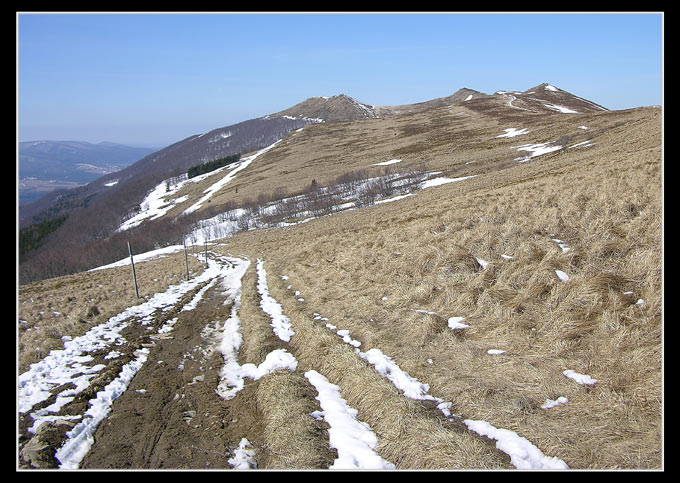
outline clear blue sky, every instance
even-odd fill
[[[313,96],[345,94],[372,105],[408,104],[446,96],[465,86],[489,94],[499,90],[525,90],[545,81],[614,110],[662,104],[663,14],[455,14],[451,13],[341,14],[38,14],[17,12],[17,107],[19,140],[72,140],[164,146],[196,134],[279,111]]]

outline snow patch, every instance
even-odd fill
[[[390,160],[373,164],[373,166],[386,166],[399,163],[403,160],[400,159],[392,159]]]
[[[558,277],[561,281],[565,281],[565,282],[569,280],[569,276],[564,272],[560,270],[555,270],[555,272]]]
[[[521,162],[525,162],[535,157],[549,153],[555,151],[560,150],[562,146],[546,142],[547,143],[528,144],[517,147],[517,151],[526,151],[530,153],[529,155],[523,157],[515,158],[515,160]]]
[[[475,177],[475,175],[471,175],[473,176],[468,176],[456,178],[437,177],[437,178],[430,179],[421,183],[421,189],[425,189],[431,187],[439,186],[444,184],[461,181],[467,179]]]
[[[548,108],[562,113],[571,114],[578,114],[578,112],[564,106],[558,105],[548,104],[544,104],[544,106]]]
[[[394,465],[380,457],[375,451],[378,440],[369,425],[356,419],[357,410],[348,406],[340,394],[339,387],[329,382],[325,377],[314,370],[306,371],[305,376],[316,389],[319,394],[317,398],[322,409],[320,414],[330,426],[328,430],[330,446],[338,451],[338,456],[329,469],[395,469]]]
[[[566,404],[569,400],[565,397],[559,397],[555,400],[547,399],[545,403],[540,407],[543,409],[550,409],[557,406],[562,404]]]
[[[252,445],[246,438],[242,438],[237,449],[234,452],[233,458],[228,459],[228,463],[235,469],[257,469],[257,463],[255,457],[256,452],[254,447]]]
[[[472,420],[468,419],[463,421],[469,429],[481,435],[497,441],[496,447],[510,456],[511,462],[516,468],[525,470],[532,469],[568,469],[568,467],[561,459],[554,457],[547,457],[536,447],[526,439],[509,430],[496,428],[486,421]]]
[[[573,380],[577,383],[583,385],[591,385],[596,384],[597,380],[592,378],[591,376],[577,373],[573,370],[566,370],[562,372],[565,376]]]
[[[505,133],[500,135],[496,136],[496,138],[511,138],[519,135],[526,134],[529,132],[527,128],[520,129],[514,128],[506,128],[508,129],[504,129]]]
[[[467,328],[471,327],[470,326],[462,323],[463,320],[465,320],[465,317],[452,317],[448,319],[448,327],[452,329],[453,330],[459,330]]]

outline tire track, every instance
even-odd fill
[[[286,288],[287,280],[275,277],[278,282],[270,286],[272,297],[280,302],[285,313],[291,322],[295,335],[291,337],[289,345],[298,362],[298,368],[305,371],[313,370],[321,374],[332,384],[339,387],[340,393],[349,406],[357,411],[356,418],[365,423],[375,432],[378,440],[375,450],[382,459],[391,463],[398,469],[434,469],[432,461],[437,461],[437,468],[512,468],[508,457],[497,450],[491,441],[472,434],[462,422],[446,419],[433,401],[408,399],[389,381],[379,374],[371,364],[356,355],[354,347],[319,323],[320,318],[309,315],[307,307],[292,290]],[[441,456],[433,458],[433,454]]]
[[[128,386],[137,373],[147,362],[151,349],[161,341],[170,341],[168,334],[184,310],[190,311],[212,286],[222,271],[232,269],[230,265],[212,260],[208,269],[194,279],[169,287],[165,292],[156,294],[144,303],[129,308],[100,325],[94,327],[83,336],[65,341],[63,350],[53,351],[19,377],[18,397],[20,413],[19,436],[20,464],[43,468],[76,468],[94,443],[94,434],[101,422],[108,418],[115,400],[127,393]]]

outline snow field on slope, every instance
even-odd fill
[[[185,179],[171,186],[167,180],[163,181],[148,193],[140,204],[140,210],[121,224],[117,231],[124,231],[136,227],[146,220],[154,220],[163,216],[176,205],[187,200],[186,196],[172,199],[185,185],[200,182],[226,171],[226,175],[220,178],[204,191],[204,196],[198,201],[185,210],[182,214],[188,214],[197,210],[217,192],[226,185],[241,171],[247,168],[256,158],[274,148],[281,141],[278,141],[248,157],[242,159],[233,165],[224,166],[213,171],[189,179]]]
[[[530,143],[518,146],[513,146],[512,149],[516,149],[519,152],[524,151],[530,154],[518,157],[514,160],[521,163],[526,162],[536,157],[540,156],[563,149],[563,146],[553,142],[541,142],[539,143]],[[505,133],[495,136],[497,138],[513,138],[517,136],[528,134],[530,131],[526,128],[518,128],[513,127],[504,129]],[[566,149],[571,149],[579,147],[589,147],[594,144],[590,141],[585,141],[566,147]],[[545,106],[566,113],[577,113],[561,106],[554,106]],[[587,126],[578,126],[578,129],[587,130]]]

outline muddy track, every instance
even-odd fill
[[[250,386],[241,394],[238,402],[226,401],[215,394],[222,362],[221,354],[216,349],[214,334],[230,310],[230,305],[223,305],[226,299],[214,286],[195,309],[180,314],[172,332],[157,341],[143,367],[137,374],[124,394],[115,401],[110,417],[101,425],[95,436],[95,443],[81,464],[80,468],[227,468],[232,448],[236,448],[242,436],[248,434],[252,442],[257,442],[262,431],[254,400],[255,388]]]
[[[221,276],[199,284],[172,306],[157,310],[150,317],[126,319],[120,334],[127,343],[115,346],[116,358],[108,359],[111,347],[92,353],[94,365],[105,365],[72,402],[63,406],[58,415],[84,414],[100,392],[122,372],[123,368],[143,352],[146,358],[125,390],[112,402],[109,413],[96,428],[89,448],[76,467],[84,469],[229,469],[239,465],[231,461],[245,437],[258,456],[250,467],[286,468],[329,467],[336,453],[328,446],[327,425],[308,416],[320,409],[313,390],[301,373],[280,371],[260,380],[249,380],[234,398],[221,397],[217,391],[225,361],[219,346],[226,321],[235,307],[234,291],[223,288]],[[59,453],[77,422],[67,418],[44,422],[35,432],[28,431],[34,423],[30,413],[20,414],[19,466],[26,468],[60,468]],[[267,335],[266,320],[259,306],[253,270],[247,270],[243,286],[244,302],[240,308],[251,320],[249,328],[260,331],[264,322],[263,338],[254,337],[241,359],[248,358],[259,365],[258,354],[266,354],[276,342],[273,334]],[[38,411],[51,407],[57,395],[71,384],[54,389],[54,395],[31,408]],[[300,444],[282,444],[292,433],[300,438]],[[234,266],[222,256],[213,254],[225,267]],[[158,330],[169,322],[173,325],[171,330]]]
[[[107,362],[106,349],[99,352],[95,360],[106,365],[83,392],[58,414],[82,414],[105,385],[114,379],[127,363],[143,352],[145,359],[125,390],[110,404],[110,411],[94,429],[90,444],[75,466],[81,469],[229,469],[236,468],[285,469],[325,469],[333,466],[339,456],[338,445],[332,441],[329,420],[320,403],[320,389],[312,383],[312,375],[319,374],[336,387],[362,426],[374,432],[376,442],[369,451],[386,468],[470,468],[512,468],[508,456],[497,449],[492,441],[470,432],[460,420],[446,417],[434,401],[407,398],[341,337],[321,322],[317,314],[289,289],[280,274],[259,272],[263,265],[247,262],[235,285],[233,260],[213,253],[213,260],[227,270],[200,283],[174,304],[140,320],[130,319],[122,334],[127,342],[122,356]],[[44,422],[33,437],[27,431],[31,419],[25,414],[21,424],[20,465],[24,467],[60,467],[60,450],[76,422],[65,420]],[[255,368],[263,374],[243,378],[241,388],[225,381],[224,369],[230,356],[222,340],[235,327],[240,334],[234,366]],[[271,289],[270,302],[282,309],[294,335],[283,338],[262,289],[268,283]],[[263,369],[274,355],[284,354],[295,361],[294,368]],[[236,458],[240,448],[252,450],[250,461]],[[55,400],[51,397],[39,406],[45,408]],[[352,455],[349,464],[363,464]],[[159,330],[170,322],[172,330]]]

